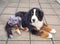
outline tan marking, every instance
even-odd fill
[[[45,30],[41,30],[36,34],[39,36],[43,38],[47,38],[49,36],[48,32],[44,31]]]
[[[51,30],[51,27],[47,25],[43,25],[43,27],[39,30],[44,30],[48,32],[52,31]]]

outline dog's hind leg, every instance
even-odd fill
[[[51,27],[45,24],[44,24],[42,28],[39,30],[44,30],[51,33],[56,33],[56,30],[51,28]]]
[[[37,34],[37,35],[42,37],[45,38],[53,38],[52,34],[46,31],[42,30],[40,30]]]

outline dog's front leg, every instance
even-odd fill
[[[21,34],[21,33],[20,29],[16,24],[15,28],[15,32],[17,32],[20,36]]]

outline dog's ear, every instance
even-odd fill
[[[43,11],[39,10],[38,9],[39,13],[39,20],[42,21],[43,19],[44,14]]]
[[[31,23],[32,11],[32,9],[28,11],[26,15],[26,21],[30,23]]]

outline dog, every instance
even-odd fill
[[[22,18],[22,26],[24,29],[26,27],[28,28],[30,33],[34,34],[34,35],[39,35],[39,36],[45,37],[45,38],[52,38],[52,34],[51,33],[56,33],[55,29],[51,29],[49,28],[49,26],[45,26],[44,28],[45,28],[45,30],[41,29],[44,26],[43,17],[44,17],[44,14],[43,11],[38,8],[33,8],[29,10],[28,12],[18,12],[15,14],[16,17],[21,17]],[[50,29],[49,33],[48,31],[45,31]],[[48,27],[47,29],[46,29],[46,27]],[[45,35],[45,36],[42,36],[42,35]],[[46,37],[45,37],[46,36]]]
[[[14,15],[10,16],[10,17],[6,24],[5,29],[7,33],[8,38],[13,38],[12,28],[13,29],[14,28],[16,32],[20,35],[21,35],[21,30],[20,32],[21,26],[21,18],[19,17],[15,17],[15,15]]]

